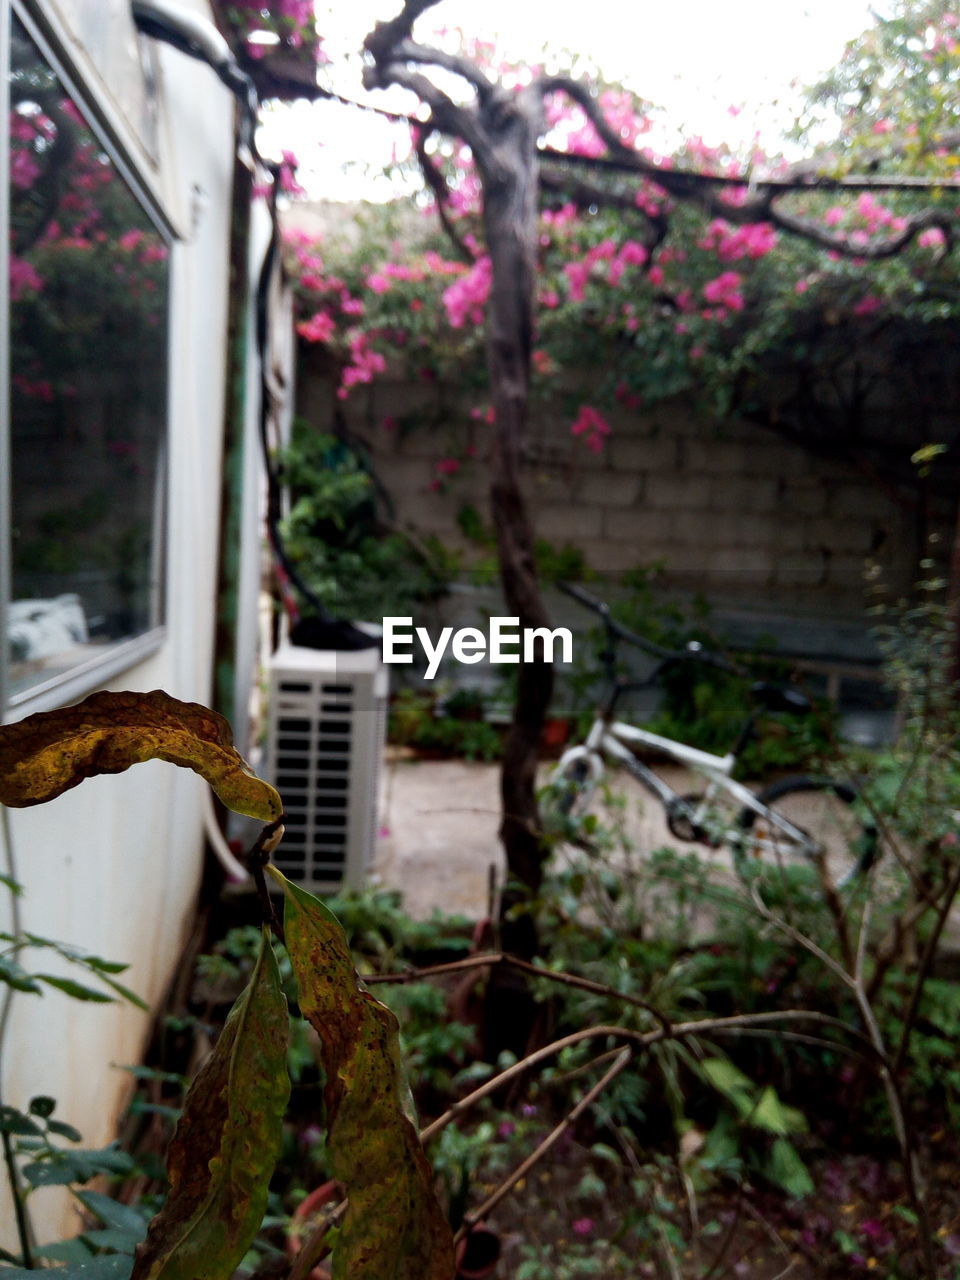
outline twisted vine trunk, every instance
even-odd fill
[[[475,156],[483,185],[485,238],[492,265],[492,282],[487,314],[487,355],[496,424],[491,450],[490,508],[497,541],[500,578],[508,615],[517,617],[521,628],[547,627],[548,622],[535,571],[533,530],[521,480],[522,450],[527,429],[537,244],[538,170],[536,143],[539,120],[539,101],[497,92],[482,106],[481,121],[487,146]],[[528,959],[537,951],[536,932],[531,915],[510,909],[537,893],[541,883],[544,855],[540,840],[535,789],[538,745],[553,686],[552,666],[541,658],[536,662],[519,664],[516,700],[501,767],[502,838],[509,876],[501,907],[503,947]]]

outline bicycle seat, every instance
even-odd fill
[[[797,714],[806,714],[812,710],[812,704],[806,696],[795,689],[785,686],[761,681],[751,686],[751,696],[769,711]]]

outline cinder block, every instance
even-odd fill
[[[708,474],[685,472],[686,473],[647,476],[646,493],[647,504],[652,508],[663,510],[691,509],[699,511],[704,510],[712,505],[711,500],[713,480]]]
[[[779,481],[774,477],[760,477],[730,476],[712,478],[709,489],[709,501],[706,505],[717,511],[728,510],[758,513],[772,512],[779,507]]]
[[[806,555],[781,555],[776,558],[775,567],[775,579],[778,585],[789,587],[814,587],[823,585],[827,579],[826,557],[821,552],[811,552]]]
[[[720,549],[706,553],[709,572],[717,577],[719,584],[741,581],[746,581],[752,584],[762,585],[771,582],[774,576],[775,558],[769,548],[749,548],[742,547]]]
[[[558,506],[550,505],[542,508],[538,513],[535,531],[536,536],[552,540],[577,544],[584,540],[600,538],[602,530],[603,509],[598,506]]]
[[[641,542],[613,542],[603,539],[584,541],[580,546],[587,564],[594,572],[617,574],[647,565],[659,557],[650,554],[650,549]]]
[[[821,476],[803,478],[791,476],[783,483],[781,495],[782,509],[786,512],[807,516],[819,516],[826,510],[828,494],[827,488]]]
[[[619,508],[628,507],[635,502],[639,495],[641,487],[640,477],[631,473],[608,470],[604,472],[585,476],[575,488],[576,501],[589,504],[595,503],[606,508],[614,507]]]
[[[606,540],[638,546],[666,545],[672,540],[675,516],[665,511],[653,511],[644,507],[636,506],[629,510],[608,510],[604,512],[603,535]]]
[[[878,519],[887,521],[894,519],[897,511],[896,505],[890,497],[876,486],[863,484],[843,483],[832,487],[829,499],[829,515],[839,519],[855,517],[862,519]]]
[[[645,438],[621,438],[612,436],[607,446],[611,465],[616,470],[642,472],[652,475],[675,471],[679,464],[679,447],[676,439],[669,436],[660,436]]]

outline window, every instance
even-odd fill
[[[10,34],[9,111],[9,598],[6,608],[7,697],[13,705],[88,672],[90,683],[132,662],[160,637],[161,610],[163,451],[167,404],[168,244],[126,169],[105,139],[91,111],[23,20],[13,15]]]

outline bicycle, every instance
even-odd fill
[[[742,750],[752,737],[760,710],[806,715],[813,709],[807,696],[790,686],[764,681],[753,682],[749,691],[757,707],[748,716],[732,748],[722,757],[614,718],[618,701],[626,693],[650,687],[669,663],[696,662],[744,677],[747,672],[693,641],[683,650],[670,650],[631,631],[613,618],[608,605],[579,586],[558,582],[559,589],[599,616],[605,628],[605,643],[600,655],[608,689],[584,742],[564,751],[551,775],[545,797],[548,808],[565,820],[584,816],[604,778],[607,759],[624,767],[663,807],[669,831],[678,840],[715,849],[727,847],[740,878],[749,879],[758,864],[780,867],[806,862],[825,868],[837,889],[849,885],[867,872],[877,858],[878,834],[873,822],[860,816],[857,789],[848,782],[824,776],[795,775],[783,778],[755,794],[731,776]],[[635,748],[648,748],[695,772],[706,782],[703,792],[682,795],[635,754]],[[617,672],[618,644],[628,643],[658,660],[653,672],[643,680],[622,679]],[[815,797],[815,834],[800,823],[809,820],[810,797]]]

